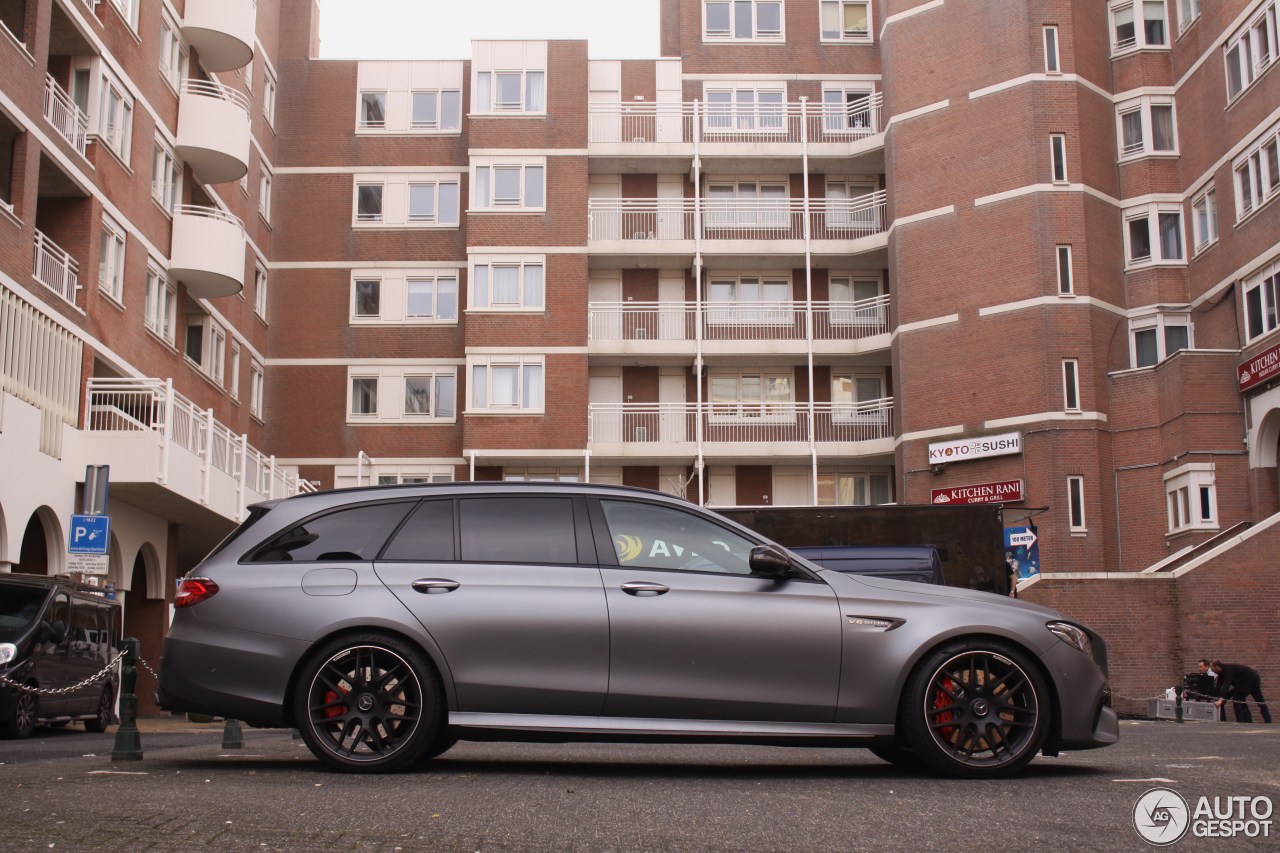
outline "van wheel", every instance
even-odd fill
[[[294,714],[299,731],[313,754],[330,767],[348,772],[367,773],[395,772],[420,759],[436,740],[443,720],[443,690],[432,663],[418,649],[399,639],[380,635],[362,635],[338,639],[318,649],[301,670],[294,698]]]
[[[0,731],[6,738],[23,739],[30,737],[34,731],[37,715],[38,702],[35,693],[21,692],[16,700],[13,717],[0,723]]]
[[[111,686],[105,686],[100,697],[95,718],[84,721],[86,731],[96,733],[103,733],[114,723],[113,692]]]

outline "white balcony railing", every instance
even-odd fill
[[[75,306],[77,294],[81,287],[78,282],[78,263],[72,256],[37,229],[33,243],[33,276],[71,305]]]
[[[218,82],[191,78],[187,78],[182,82],[181,94],[188,94],[219,99],[237,105],[247,113],[251,111],[251,103],[246,95],[238,90]]]
[[[699,206],[694,199],[595,198],[588,200],[589,239],[601,241],[636,240],[692,240],[699,231],[703,240],[802,240],[805,235],[804,201],[793,199],[738,199],[704,198]],[[809,203],[809,236],[814,240],[852,240],[881,233],[885,230],[887,199],[885,191],[881,190],[851,199],[811,199]]]
[[[695,341],[699,313],[702,318],[702,338],[707,341],[806,340],[809,336],[806,329],[807,315],[805,302],[758,302],[704,303],[700,313],[696,302],[591,302],[589,306],[589,340],[594,341]],[[889,332],[889,295],[853,302],[816,302],[812,304],[814,340],[855,340]]]
[[[86,152],[88,133],[88,117],[74,102],[51,75],[46,75],[44,98],[44,117],[71,146],[83,156]]]
[[[695,442],[700,431],[703,443],[808,443],[810,439],[809,406],[803,403],[712,402],[708,403],[635,403],[593,404],[589,405],[588,442],[595,444],[682,444]],[[829,443],[863,442],[893,437],[893,397],[854,403],[813,403],[813,441]]]
[[[276,466],[274,459],[249,446],[246,436],[236,434],[213,417],[212,411],[200,409],[190,400],[173,390],[171,381],[152,378],[94,378],[89,380],[84,430],[95,433],[150,432],[156,436],[158,453],[157,481],[167,485],[172,452],[185,451],[202,462],[201,502],[208,503],[213,472],[218,471],[235,482],[238,515],[243,516],[245,506],[251,501],[278,498],[315,490],[310,482]]]
[[[877,92],[850,103],[765,103],[754,101],[748,104],[691,102],[674,104],[626,103],[593,105],[589,111],[589,143],[662,144],[674,143],[727,144],[800,144],[806,140],[811,144],[846,143],[877,134],[881,125],[882,95]]]

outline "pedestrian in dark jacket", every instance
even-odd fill
[[[1220,708],[1228,698],[1232,701],[1237,723],[1252,723],[1252,716],[1246,700],[1251,697],[1257,702],[1264,723],[1270,724],[1272,720],[1268,707],[1261,690],[1259,672],[1242,664],[1225,664],[1216,658],[1211,664],[1213,671],[1217,673],[1218,691],[1219,698],[1216,703]]]

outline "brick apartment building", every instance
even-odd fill
[[[1036,524],[1044,571],[1020,593],[1083,618],[1108,637],[1120,709],[1132,711],[1207,654],[1242,660],[1280,677],[1279,566],[1280,332],[1280,97],[1276,0],[662,0],[660,59],[589,60],[586,41],[474,41],[469,58],[319,60],[315,0],[0,0],[0,455],[0,571],[65,572],[67,529],[88,464],[111,464],[111,580],[125,598],[126,626],[155,660],[175,580],[256,501],[308,489],[436,480],[575,479],[659,488],[713,506],[929,503],[938,491],[1001,484],[1007,524]]]

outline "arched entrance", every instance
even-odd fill
[[[59,574],[63,566],[62,553],[58,548],[62,541],[61,527],[55,514],[49,507],[40,507],[31,516],[27,523],[19,550],[19,557],[13,568],[14,573],[41,575]]]
[[[159,573],[159,558],[151,543],[146,543],[139,550],[132,564],[127,592],[118,591],[117,596],[123,599],[123,636],[138,638],[141,656],[154,667],[160,657],[166,625],[167,606],[164,598],[149,598],[149,591],[158,587],[148,581]],[[145,683],[140,683],[137,693],[139,701],[139,712],[146,714],[155,714],[160,712],[154,702],[154,683],[148,687]],[[140,668],[139,677],[141,681],[149,680],[150,675]]]
[[[1264,506],[1280,507],[1280,412],[1280,395],[1273,389],[1254,401],[1254,415],[1257,420],[1250,437],[1250,467],[1262,470],[1256,473],[1263,475],[1254,480],[1261,485],[1271,493],[1260,495],[1260,500]],[[1259,419],[1258,414],[1261,410],[1266,412]],[[1269,408],[1264,408],[1269,403]]]

